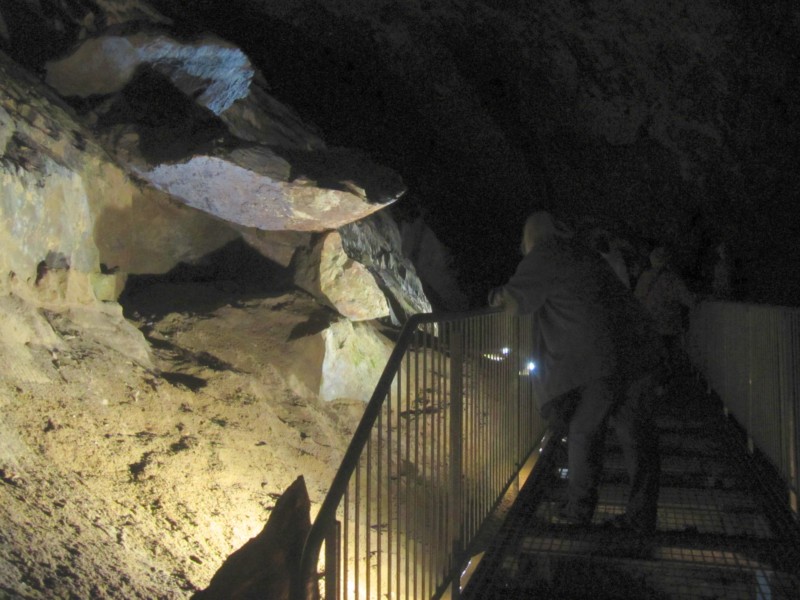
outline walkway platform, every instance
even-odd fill
[[[749,453],[742,433],[714,397],[706,395],[700,383],[689,377],[676,384],[672,397],[661,406],[657,417],[662,463],[657,532],[653,536],[641,537],[602,526],[604,521],[623,512],[628,488],[621,450],[609,434],[599,504],[590,527],[555,524],[554,515],[566,492],[566,445],[559,439],[545,452],[463,592],[464,599],[685,599],[800,600],[800,527],[788,508],[785,488],[760,456]]]

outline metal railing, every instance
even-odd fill
[[[800,349],[800,309],[724,302],[705,302],[693,312],[687,346],[692,360],[704,375],[708,384],[720,397],[726,409],[746,431],[751,452],[756,448],[767,457],[787,484],[788,501],[794,514],[798,515],[798,464],[800,460]]]
[[[462,573],[481,530],[538,445],[545,429],[534,403],[531,317],[510,317],[492,309],[451,315],[414,315],[405,326],[307,538],[293,599],[306,599],[320,577],[325,600],[458,597]]]

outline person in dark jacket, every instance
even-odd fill
[[[657,439],[652,421],[652,391],[655,372],[662,360],[662,346],[647,314],[601,256],[571,239],[570,233],[546,212],[536,212],[527,219],[523,233],[523,259],[507,284],[490,292],[489,305],[503,307],[512,314],[534,314],[535,346],[539,361],[536,397],[542,414],[555,423],[562,422],[568,427],[568,498],[560,516],[569,522],[587,526],[595,512],[605,433],[608,425],[612,426],[622,446],[632,485],[625,514],[614,520],[613,525],[648,533],[655,530],[660,465]]]
[[[683,337],[688,327],[688,317],[695,304],[695,297],[688,289],[682,278],[672,269],[669,249],[661,245],[650,253],[651,268],[641,275],[634,290],[634,296],[641,301],[645,309],[652,318],[657,332],[661,335],[666,349],[666,358],[662,384],[658,389],[662,393],[676,371],[682,366],[686,366],[688,362]]]

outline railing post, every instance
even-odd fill
[[[341,522],[337,520],[332,522],[325,540],[325,600],[339,600],[340,596],[339,591],[340,587],[339,583],[340,569],[340,552]]]
[[[460,568],[464,550],[462,520],[462,465],[463,461],[462,452],[463,428],[463,379],[464,343],[463,334],[461,330],[462,324],[458,323],[452,328],[451,350],[450,413],[450,491],[449,495],[450,501],[449,514],[452,543],[450,600],[458,600],[460,593]]]
[[[756,326],[753,322],[757,317],[749,306],[744,306],[745,317],[742,321],[746,329],[747,343],[747,371],[746,416],[747,444],[748,450],[751,455],[755,453],[755,445],[753,435],[755,417],[753,391],[753,375],[755,358],[754,354],[755,350],[754,336],[756,332]]]
[[[511,373],[512,378],[511,389],[512,398],[516,398],[516,442],[514,462],[517,472],[521,469],[524,454],[523,450],[522,431],[522,404],[520,380],[523,372],[526,367],[521,347],[519,327],[520,323],[519,317],[509,317],[511,322],[512,347],[514,350],[513,356],[517,358],[513,366],[515,367]]]
[[[788,397],[787,401],[790,414],[789,425],[790,487],[790,496],[789,500],[791,508],[796,519],[800,516],[798,512],[798,494],[800,490],[800,422],[800,391],[799,378],[795,366],[800,360],[800,311],[794,311],[789,316],[789,345],[788,356],[785,360],[789,382]]]

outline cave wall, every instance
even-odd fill
[[[206,214],[178,204],[156,190],[144,188],[128,177],[108,156],[67,105],[36,78],[0,53],[0,227],[5,234],[0,239],[0,291],[9,290],[47,306],[86,304],[117,299],[128,273],[164,273],[180,262],[198,259],[235,238],[237,233]]]
[[[319,126],[330,144],[358,148],[401,174],[414,200],[397,203],[396,211],[422,212],[438,237],[450,249],[474,303],[481,303],[488,288],[506,278],[515,264],[519,224],[529,210],[545,207],[572,221],[595,220],[651,242],[663,241],[677,246],[680,270],[703,292],[704,261],[715,244],[726,240],[734,260],[738,298],[783,303],[796,303],[800,262],[792,250],[799,227],[792,206],[798,187],[797,161],[800,84],[795,48],[800,40],[800,10],[787,0],[756,3],[714,0],[655,2],[467,0],[417,1],[289,0],[278,3],[263,0],[122,2],[117,12],[95,10],[92,3],[77,0],[19,3],[28,11],[5,12],[5,29],[0,41],[11,53],[24,36],[42,43],[14,58],[35,71],[78,38],[125,19],[155,19],[150,5],[172,20],[171,27],[180,32],[210,30],[240,46],[264,74],[271,95],[295,108],[304,121]],[[47,38],[40,32],[58,20],[61,33]]]
[[[713,245],[726,240],[736,265],[737,296],[747,300],[795,303],[799,265],[791,252],[798,227],[791,208],[799,183],[796,171],[799,80],[794,48],[800,39],[798,9],[791,2],[624,2],[556,0],[535,3],[486,1],[354,2],[315,0],[276,3],[234,0],[222,6],[210,1],[193,4],[191,18],[241,45],[265,73],[273,93],[296,108],[304,118],[321,126],[331,142],[361,148],[398,171],[425,206],[426,218],[453,254],[475,302],[481,301],[487,288],[506,278],[515,263],[519,223],[530,209],[547,208],[570,220],[596,219],[649,240],[674,244],[681,269],[699,291],[704,291],[704,264]],[[182,21],[188,18],[168,2],[154,2],[162,11]]]

